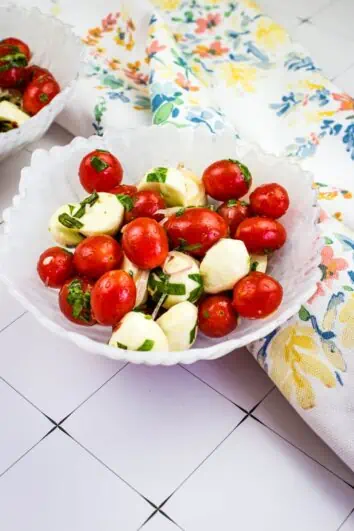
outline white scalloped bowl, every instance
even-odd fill
[[[27,43],[33,53],[31,64],[37,64],[50,70],[56,78],[61,88],[61,92],[45,107],[36,115],[27,121],[17,129],[0,134],[0,160],[1,160],[28,144],[37,140],[43,136],[56,117],[65,107],[73,91],[75,83],[80,73],[84,48],[80,40],[73,32],[70,26],[51,16],[44,14],[36,8],[27,9],[13,4],[4,4],[0,2],[0,40],[7,37],[16,37]]]
[[[295,163],[262,153],[257,147],[242,144],[231,134],[213,135],[203,130],[179,130],[171,126],[140,128],[102,137],[76,138],[70,145],[63,147],[54,147],[50,151],[38,150],[32,155],[31,166],[22,170],[19,193],[13,200],[13,206],[4,212],[5,232],[0,252],[0,279],[4,280],[15,297],[47,328],[73,342],[86,351],[136,363],[172,365],[178,363],[191,363],[201,359],[215,359],[268,334],[297,312],[302,304],[314,293],[319,276],[320,251],[322,244],[317,223],[318,213],[311,175],[305,172]],[[271,258],[268,272],[280,281],[284,290],[284,298],[280,307],[274,314],[263,320],[242,320],[236,330],[228,336],[219,340],[211,340],[199,334],[197,341],[191,350],[179,352],[139,352],[116,349],[106,344],[110,336],[110,328],[100,326],[90,327],[81,327],[66,320],[58,309],[57,291],[46,288],[37,277],[36,264],[40,253],[53,244],[48,231],[48,221],[53,212],[62,204],[82,199],[85,194],[78,179],[78,167],[83,156],[97,147],[113,152],[122,162],[125,174],[124,183],[136,183],[148,169],[157,165],[174,166],[181,162],[198,174],[213,161],[224,158],[237,158],[250,168],[255,186],[267,182],[279,182],[287,188],[292,204],[282,220],[288,232],[288,239],[284,247]]]

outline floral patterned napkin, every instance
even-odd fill
[[[109,130],[152,123],[164,126],[169,123],[176,127],[204,127],[215,134],[230,126],[241,139],[259,143],[264,150],[298,159],[303,168],[313,172],[321,208],[321,225],[325,243],[322,253],[321,280],[314,295],[295,317],[264,339],[248,347],[281,391],[306,422],[354,469],[354,415],[354,391],[354,205],[352,197],[354,170],[354,100],[327,80],[305,50],[291,40],[283,28],[261,12],[253,0],[110,0],[100,1],[44,0],[20,0],[25,5],[33,3],[72,24],[87,46],[86,74],[80,82],[76,98],[60,118],[60,123],[75,134],[88,135],[94,132],[100,135]]]

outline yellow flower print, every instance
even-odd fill
[[[338,192],[336,191],[333,191],[329,192],[319,192],[318,195],[318,199],[321,200],[331,200],[335,199],[338,195]]]
[[[343,219],[343,213],[338,211],[339,212],[335,212],[333,215],[333,217],[339,221],[341,221],[342,223]]]
[[[258,4],[252,0],[244,0],[244,5],[249,8],[251,9],[260,10]]]
[[[167,10],[172,10],[178,8],[180,4],[181,0],[152,0],[152,3],[156,6],[162,9]]]
[[[254,83],[256,79],[257,73],[257,68],[247,65],[239,64],[223,63],[220,68],[221,76],[225,79],[227,86],[235,86],[240,85],[244,91],[249,92],[254,91]]]
[[[281,391],[289,401],[295,396],[297,402],[302,409],[309,409],[314,407],[316,403],[315,393],[309,378],[315,378],[328,388],[332,388],[336,386],[336,379],[332,372],[322,360],[318,357],[318,346],[314,338],[315,332],[311,327],[302,325],[290,325],[277,334],[273,340],[269,351],[270,355],[271,365],[269,372],[270,376]]]
[[[345,324],[344,328],[341,335],[341,341],[344,347],[349,348],[354,348],[354,295],[353,292],[339,313],[339,321]]]
[[[271,20],[266,18],[261,18],[258,24],[255,35],[257,41],[266,48],[272,50],[283,44],[288,38],[286,31],[279,25]]]

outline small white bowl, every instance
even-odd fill
[[[0,279],[4,280],[15,297],[38,318],[43,325],[57,334],[70,340],[86,351],[138,363],[173,365],[177,363],[191,363],[197,360],[218,358],[240,347],[265,336],[297,312],[315,291],[320,272],[318,268],[322,244],[317,223],[318,213],[311,175],[305,172],[295,163],[263,153],[258,147],[242,144],[230,132],[218,136],[199,129],[180,130],[171,126],[156,126],[123,131],[111,136],[83,138],[76,138],[66,147],[54,147],[50,151],[38,150],[32,155],[31,166],[22,170],[19,193],[13,200],[13,206],[4,212],[5,234],[0,245]],[[58,307],[58,292],[45,287],[37,276],[36,266],[39,255],[48,247],[54,245],[48,231],[48,221],[53,212],[62,204],[82,199],[85,195],[78,178],[78,167],[83,156],[96,148],[109,150],[119,158],[124,168],[124,183],[136,183],[148,169],[154,166],[176,166],[179,162],[199,174],[212,162],[224,158],[236,158],[248,166],[253,176],[253,187],[266,182],[279,182],[287,188],[291,203],[289,210],[281,220],[288,232],[288,240],[282,249],[274,254],[269,264],[269,273],[279,280],[284,290],[284,298],[280,307],[274,314],[263,320],[242,320],[236,330],[228,336],[218,340],[208,339],[200,334],[193,348],[182,352],[136,352],[117,349],[106,344],[110,336],[110,328],[101,326],[83,327],[73,324],[64,318]]]
[[[19,38],[28,44],[32,52],[31,64],[36,64],[50,70],[57,80],[62,91],[45,107],[41,111],[18,128],[5,133],[0,133],[0,160],[38,139],[42,137],[58,114],[62,111],[72,93],[76,81],[80,73],[84,49],[79,38],[73,32],[70,26],[51,16],[44,14],[36,8],[27,9],[13,4],[0,4],[0,40],[9,37]]]

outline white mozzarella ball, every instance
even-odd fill
[[[267,268],[267,256],[265,255],[258,255],[252,254],[250,255],[251,265],[250,270],[252,271],[256,271],[260,272],[265,273]]]
[[[171,308],[157,320],[157,324],[161,327],[167,338],[170,351],[179,351],[188,350],[194,344],[197,334],[197,323],[198,311],[195,305],[187,301],[175,305]]]
[[[129,274],[133,279],[136,285],[137,294],[136,299],[135,308],[137,308],[146,302],[148,297],[148,283],[150,271],[146,270],[139,269],[136,265],[132,263],[125,254],[122,263],[121,269]]]
[[[200,178],[190,170],[186,169],[183,165],[179,165],[178,168],[181,172],[183,174],[186,188],[186,194],[184,202],[185,207],[193,206],[197,207],[207,205],[207,200],[204,185],[201,178]]]
[[[6,120],[17,123],[18,126],[22,125],[25,122],[31,117],[21,110],[14,104],[8,101],[2,101],[0,104],[0,121]]]
[[[49,222],[49,230],[54,241],[62,246],[69,247],[74,247],[80,243],[84,238],[79,232],[80,228],[70,228],[64,225],[67,222],[64,220],[71,218],[72,212],[77,210],[81,206],[75,202],[71,204],[61,206],[52,216]],[[58,221],[61,217],[62,222]],[[64,218],[62,217],[64,214]],[[70,225],[70,221],[68,224]]]
[[[147,172],[141,181],[138,186],[138,190],[151,190],[159,192],[164,197],[167,207],[182,206],[184,205],[186,194],[186,187],[183,174],[177,168],[157,167]]]
[[[158,324],[152,320],[151,316],[138,312],[129,312],[122,319],[113,333],[109,342],[109,345],[126,350],[143,351],[152,351],[165,352],[169,351],[168,339]]]
[[[79,219],[83,226],[79,231],[86,236],[92,236],[104,234],[110,235],[114,235],[117,233],[123,222],[124,216],[124,208],[121,203],[114,194],[111,194],[102,192],[97,194],[99,199],[91,205],[86,205],[85,212],[83,216]]]
[[[213,294],[232,289],[236,282],[249,273],[250,267],[250,258],[243,241],[226,238],[220,240],[212,247],[208,250],[200,265],[200,272],[203,279],[205,292]]]

